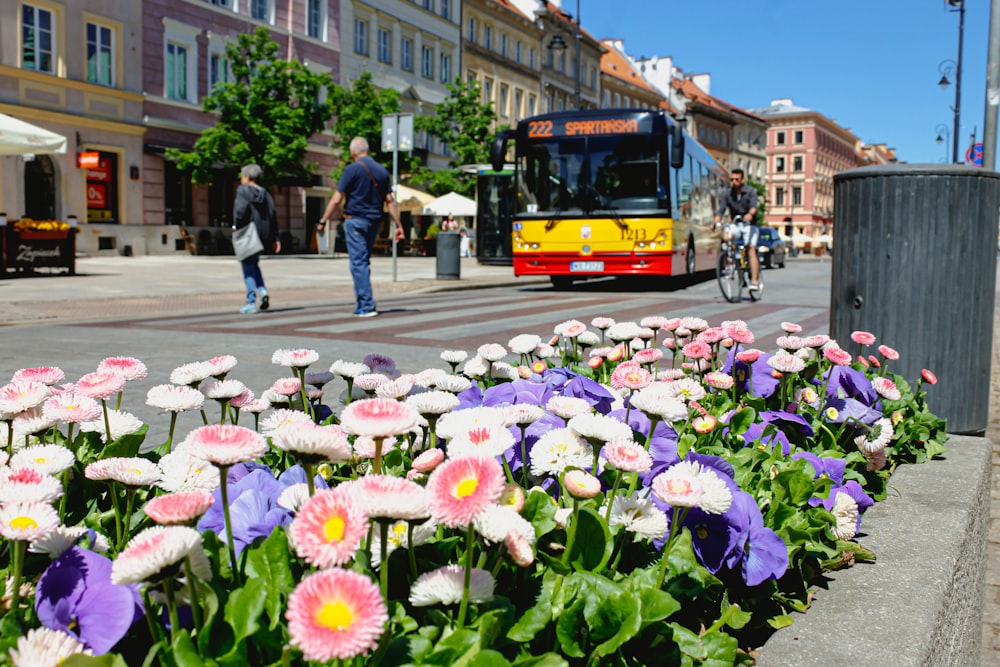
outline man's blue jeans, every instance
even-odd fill
[[[349,258],[350,269],[354,284],[357,306],[355,314],[370,312],[376,310],[376,303],[373,297],[370,278],[370,257],[373,247],[381,226],[381,220],[369,220],[353,217],[345,221],[345,237]]]
[[[264,281],[259,266],[260,254],[258,253],[247,258],[241,261],[241,265],[247,292],[247,303],[252,304],[256,304],[257,294],[258,289],[265,288]]]

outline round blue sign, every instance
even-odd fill
[[[975,143],[967,149],[965,159],[966,163],[976,166],[981,167],[983,163],[983,142]]]

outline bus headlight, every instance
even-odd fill
[[[531,247],[532,250],[538,250],[539,248],[539,244],[537,243],[532,243],[530,247]]]

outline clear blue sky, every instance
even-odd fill
[[[952,132],[955,83],[944,92],[938,87],[940,62],[958,59],[958,16],[941,0],[654,0],[579,0],[583,27],[597,38],[622,38],[630,56],[669,56],[687,73],[711,73],[711,94],[743,108],[764,107],[774,98],[792,98],[795,104],[815,110],[848,128],[865,143],[884,143],[896,149],[899,160],[911,163],[940,163],[946,156],[945,143],[937,144],[935,128],[942,123]],[[990,0],[966,0],[959,155],[961,161],[974,129],[980,142],[983,134]],[[564,9],[575,13],[577,0],[562,0]]]

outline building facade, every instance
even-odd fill
[[[623,40],[604,40],[600,43],[605,49],[601,59],[601,106],[605,108],[622,108],[659,109],[664,99],[663,95],[649,82],[644,78],[625,53]]]
[[[365,71],[371,72],[376,86],[401,92],[402,113],[433,115],[437,105],[449,96],[446,83],[452,83],[462,72],[462,61],[460,32],[462,5],[461,0],[386,0],[379,2],[360,0],[340,0],[339,30],[341,35],[340,72],[339,83],[347,88]],[[422,131],[414,137],[414,152],[431,169],[446,168],[450,159],[447,146]]]
[[[860,141],[852,132],[816,111],[795,105],[791,99],[774,99],[769,106],[749,111],[767,121],[768,171],[768,206],[765,222],[791,238],[797,247],[809,247],[817,237],[833,233],[834,203],[833,175],[859,165],[858,148]]]
[[[479,83],[484,103],[491,102],[496,115],[495,126],[514,126],[521,119],[538,113],[541,87],[540,50],[544,33],[533,17],[525,14],[508,0],[466,0],[463,4],[463,37],[462,42],[464,81]]]
[[[25,217],[44,220],[67,220],[74,217],[82,223],[139,224],[143,221],[143,86],[141,68],[126,65],[143,60],[142,4],[125,0],[66,1],[35,0],[3,3],[0,19],[0,111],[68,137],[66,154],[0,157],[0,209],[11,219]],[[78,246],[96,248],[101,234],[85,227],[78,238]],[[84,151],[98,154],[96,165],[80,167],[77,154]]]

